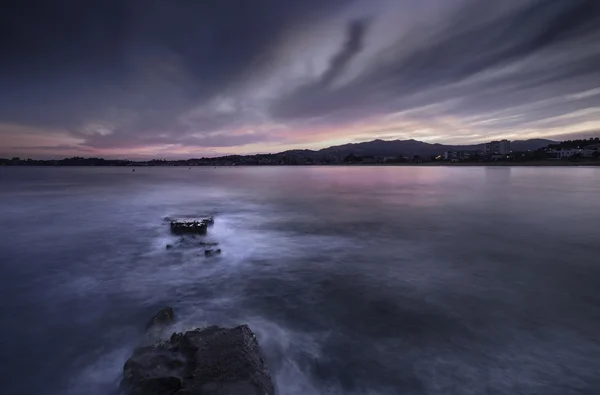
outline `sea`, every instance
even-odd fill
[[[179,331],[211,325],[232,326],[247,324],[255,331],[279,395],[347,394],[458,395],[600,395],[600,167],[390,167],[332,166],[328,167],[82,167],[78,168],[26,167],[0,167],[0,393],[4,395],[117,395],[124,363],[144,336],[144,325],[159,308],[173,306]],[[182,239],[171,234],[166,218],[214,216],[215,223],[204,237]],[[202,243],[218,243],[222,255],[205,256]]]

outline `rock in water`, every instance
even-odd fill
[[[164,327],[173,324],[175,319],[174,314],[172,307],[165,307],[157,312],[146,324],[146,330],[148,331],[154,328],[160,327]]]
[[[261,355],[259,345],[255,336],[246,324],[230,329],[213,326],[203,329],[187,332],[180,338],[181,343],[192,359],[192,373],[191,388],[202,394],[209,394],[270,395],[274,394],[274,388],[266,365]]]
[[[210,242],[202,241],[198,243],[198,245],[203,246],[209,247],[214,246],[216,246],[220,243],[216,242]]]
[[[209,257],[212,256],[219,254],[221,254],[221,249],[207,249],[209,250],[205,250],[205,256]]]
[[[178,390],[183,388],[183,383],[182,378],[188,375],[185,357],[171,349],[168,343],[164,342],[152,346],[138,347],[124,365],[123,379],[121,385],[125,392],[132,395],[170,395]]]
[[[215,221],[213,217],[209,216],[207,217],[177,218],[169,217],[165,217],[164,220],[169,222],[171,226],[171,232],[176,235],[195,234],[199,234],[204,235],[209,225],[214,225]]]
[[[267,367],[261,355],[259,345],[255,336],[246,324],[233,328],[224,328],[213,326],[184,333],[174,333],[168,341],[159,342],[152,346],[141,347],[135,350],[130,359],[125,363],[122,386],[128,395],[274,395],[274,387]]]
[[[170,224],[171,232],[175,234],[205,234],[207,231],[207,224],[200,221],[172,221]]]
[[[177,220],[168,218],[170,220],[170,224],[171,232],[178,235],[187,234],[206,234],[208,225],[214,225],[214,221],[213,217],[208,217],[200,219],[181,219]]]

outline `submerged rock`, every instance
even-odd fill
[[[167,250],[169,250],[173,248],[173,245],[171,244],[167,244],[166,247]]]
[[[207,256],[207,257],[216,255],[221,254],[221,249],[209,249],[205,250],[205,256]]]
[[[275,391],[268,369],[261,355],[259,344],[254,334],[246,324],[232,328],[223,328],[214,326],[181,333],[174,333],[169,340],[160,342],[153,345],[137,348],[124,366],[122,389],[129,395],[273,395]]]
[[[202,241],[198,243],[200,246],[204,246],[208,247],[212,246],[216,246],[220,243],[216,242],[208,242]]]

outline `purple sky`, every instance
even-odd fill
[[[42,157],[93,156],[132,158],[163,157],[168,158],[210,156],[234,153],[276,152],[294,148],[320,148],[335,144],[382,139],[413,139],[444,143],[476,143],[497,138],[522,139],[541,137],[566,138],[600,136],[600,0],[270,0],[89,0],[22,0],[0,13],[0,140],[0,156]]]

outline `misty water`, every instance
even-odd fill
[[[528,394],[561,395],[600,394],[600,168],[420,167],[277,167],[269,168],[127,168],[0,168],[0,377],[3,395],[45,394],[102,395],[115,394],[125,361],[142,337],[146,320],[159,308],[171,304],[178,316],[177,331],[213,324],[228,326],[247,323],[257,335],[279,394],[475,394]],[[223,255],[206,259],[202,247],[191,241],[182,244],[170,234],[164,216],[213,214],[216,222],[204,239],[220,243]]]

